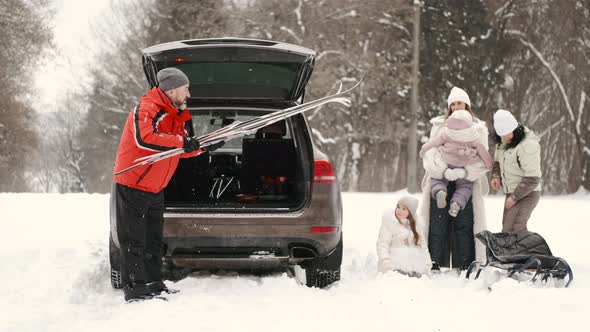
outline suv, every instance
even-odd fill
[[[314,145],[306,118],[299,114],[265,127],[248,136],[227,141],[223,148],[191,158],[182,159],[165,193],[163,272],[168,279],[175,279],[195,269],[261,269],[298,266],[303,268],[307,286],[322,288],[340,279],[343,243],[342,234],[342,208],[341,197],[333,166],[328,157]],[[156,73],[163,68],[174,66],[189,76],[191,97],[187,105],[192,117],[186,128],[190,135],[200,136],[237,121],[243,121],[303,102],[305,87],[312,73],[316,52],[299,46],[264,40],[224,38],[179,41],[152,46],[143,50],[143,66],[147,80],[152,87],[157,84]],[[115,200],[111,199],[110,265],[112,286],[121,288],[121,270],[114,209]]]

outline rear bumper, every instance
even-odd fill
[[[292,259],[285,257],[278,257],[276,258],[252,259],[213,258],[202,259],[186,258],[167,258],[175,267],[179,267],[193,269],[218,269],[241,270],[258,270],[282,268],[297,265],[305,259]]]
[[[334,246],[325,245],[333,241],[324,242],[303,238],[275,237],[255,237],[209,238],[205,237],[191,238],[164,238],[166,251],[163,259],[173,262],[176,266],[187,266],[195,268],[267,268],[296,265],[307,259],[326,256],[333,252],[342,234],[338,232],[330,235],[337,239]]]
[[[332,235],[336,239],[336,243],[332,247],[327,247],[325,243],[305,238],[262,237],[255,237],[209,238],[205,237],[195,238],[164,238],[166,249],[165,256],[189,256],[197,258],[246,258],[257,253],[267,252],[279,256],[289,256],[293,248],[297,247],[308,248],[312,251],[314,256],[324,256],[334,249],[340,237],[340,233]]]
[[[289,212],[259,213],[217,213],[213,211],[206,213],[200,212],[177,212],[169,210],[164,214],[164,228],[165,258],[172,261],[177,265],[202,266],[221,267],[227,265],[233,266],[242,264],[263,267],[267,264],[281,266],[297,264],[304,260],[316,257],[326,257],[338,246],[342,232],[342,213],[340,196],[336,182],[314,186],[312,198],[307,206],[297,211]],[[325,232],[319,232],[311,227],[323,227],[329,230]]]

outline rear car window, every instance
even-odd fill
[[[296,83],[302,64],[293,62],[256,63],[248,62],[199,62],[177,64],[176,67],[186,73],[190,80],[190,88],[191,97],[196,98],[252,99],[285,99],[289,97]]]

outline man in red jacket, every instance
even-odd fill
[[[163,282],[161,272],[162,267],[164,194],[163,189],[167,186],[177,167],[179,159],[195,156],[203,152],[197,139],[188,136],[184,124],[192,118],[186,107],[186,101],[190,97],[188,77],[179,69],[171,67],[160,70],[157,74],[158,85],[145,94],[128,117],[122,134],[115,162],[114,173],[126,168],[133,164],[137,158],[176,148],[183,148],[185,153],[128,171],[114,176],[115,187],[117,235],[121,250],[122,264],[122,277],[125,300],[130,301],[149,299],[163,292],[170,292]],[[210,151],[220,147],[222,143],[206,149]]]

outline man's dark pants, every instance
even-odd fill
[[[136,289],[141,293],[147,294],[151,292],[146,285],[156,282],[161,284],[162,278],[161,270],[162,266],[163,242],[163,227],[164,195],[162,191],[155,193],[148,192],[118,184],[116,184],[116,206],[117,234],[121,249],[122,265],[122,275],[123,285],[131,289]]]

